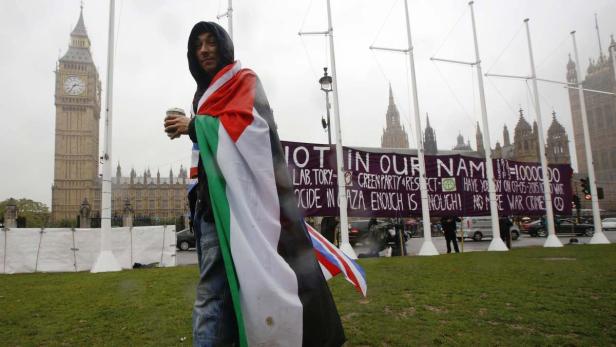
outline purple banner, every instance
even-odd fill
[[[417,156],[400,152],[368,151],[344,147],[343,153],[349,217],[404,217],[421,215],[421,202],[419,184],[419,165]],[[460,155],[425,156],[427,179],[429,208],[432,216],[452,215],[465,216],[490,215],[485,159]],[[328,216],[338,215],[336,162],[335,148],[328,145],[282,141],[282,145],[299,206],[306,216]],[[537,163],[525,163],[495,158],[493,162],[499,215],[521,215],[528,216],[545,214],[541,165]],[[552,192],[552,203],[555,215],[570,215],[572,198],[571,185],[572,170],[569,164],[549,165],[549,175]]]

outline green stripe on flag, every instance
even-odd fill
[[[217,117],[198,115],[195,120],[195,126],[200,152],[201,158],[207,177],[210,197],[220,246],[231,293],[238,326],[240,345],[243,347],[248,346],[244,324],[241,311],[239,291],[239,285],[231,254],[230,241],[230,209],[226,194],[226,183],[215,160],[218,147],[220,121]]]

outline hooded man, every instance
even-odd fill
[[[189,193],[199,259],[200,276],[193,313],[193,344],[200,346],[240,345],[245,346],[339,346],[346,340],[332,296],[319,266],[301,215],[298,209],[272,113],[260,81],[253,71],[242,68],[239,61],[234,61],[233,44],[225,30],[213,22],[198,22],[189,35],[187,56],[190,71],[198,85],[193,100],[194,118],[179,117],[165,119],[165,130],[172,139],[184,134],[189,135],[198,154],[198,185]]]

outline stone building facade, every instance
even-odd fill
[[[616,99],[613,95],[596,93],[587,91],[584,95],[595,175],[597,186],[602,187],[604,191],[605,199],[600,201],[600,209],[616,211]],[[616,93],[616,80],[613,61],[611,56],[606,56],[600,49],[598,58],[589,60],[584,80],[580,81],[584,88]],[[569,88],[569,96],[579,177],[588,177],[587,160],[583,131],[581,111],[578,90]],[[577,67],[569,55],[569,60],[566,66],[566,77],[568,82],[577,83]],[[614,49],[616,43],[612,35],[610,43],[610,49]],[[590,208],[590,203],[583,200],[583,208]]]
[[[493,151],[493,158],[501,158],[524,162],[540,162],[538,131],[537,121],[533,121],[532,127],[524,116],[524,111],[520,108],[518,121],[514,129],[514,141],[510,142],[510,136],[506,124],[503,128],[503,145],[498,140]],[[557,119],[556,112],[552,112],[552,121],[548,129],[546,138],[546,157],[548,164],[570,164],[569,143],[568,136],[565,129]]]
[[[170,171],[167,177],[161,177],[159,170],[154,178],[149,169],[145,171],[141,176],[137,176],[134,169],[131,170],[128,176],[122,176],[121,165],[118,164],[115,177],[112,178],[112,216],[122,216],[127,200],[130,204],[131,210],[136,218],[143,217],[155,217],[168,219],[184,215],[188,211],[187,192],[188,177],[187,170],[181,167],[177,176],[174,176],[173,170]]]
[[[56,116],[54,167],[54,180],[52,188],[52,221],[75,220],[86,202],[90,211],[89,216],[93,218],[100,217],[101,195],[101,178],[99,174],[99,131],[101,104],[101,82],[90,51],[90,42],[83,18],[83,7],[78,21],[70,36],[71,40],[67,51],[58,62],[56,70],[55,96]],[[173,218],[185,215],[188,210],[186,196],[187,182],[187,170],[181,167],[176,177],[171,169],[167,177],[160,177],[160,172],[153,178],[148,168],[140,177],[132,169],[128,176],[123,176],[119,164],[112,180],[112,216],[121,217],[126,207],[133,212],[135,218],[144,217]]]

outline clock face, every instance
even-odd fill
[[[70,76],[65,79],[64,84],[64,90],[67,94],[72,95],[78,95],[82,94],[85,90],[85,84],[83,80],[76,76]]]

